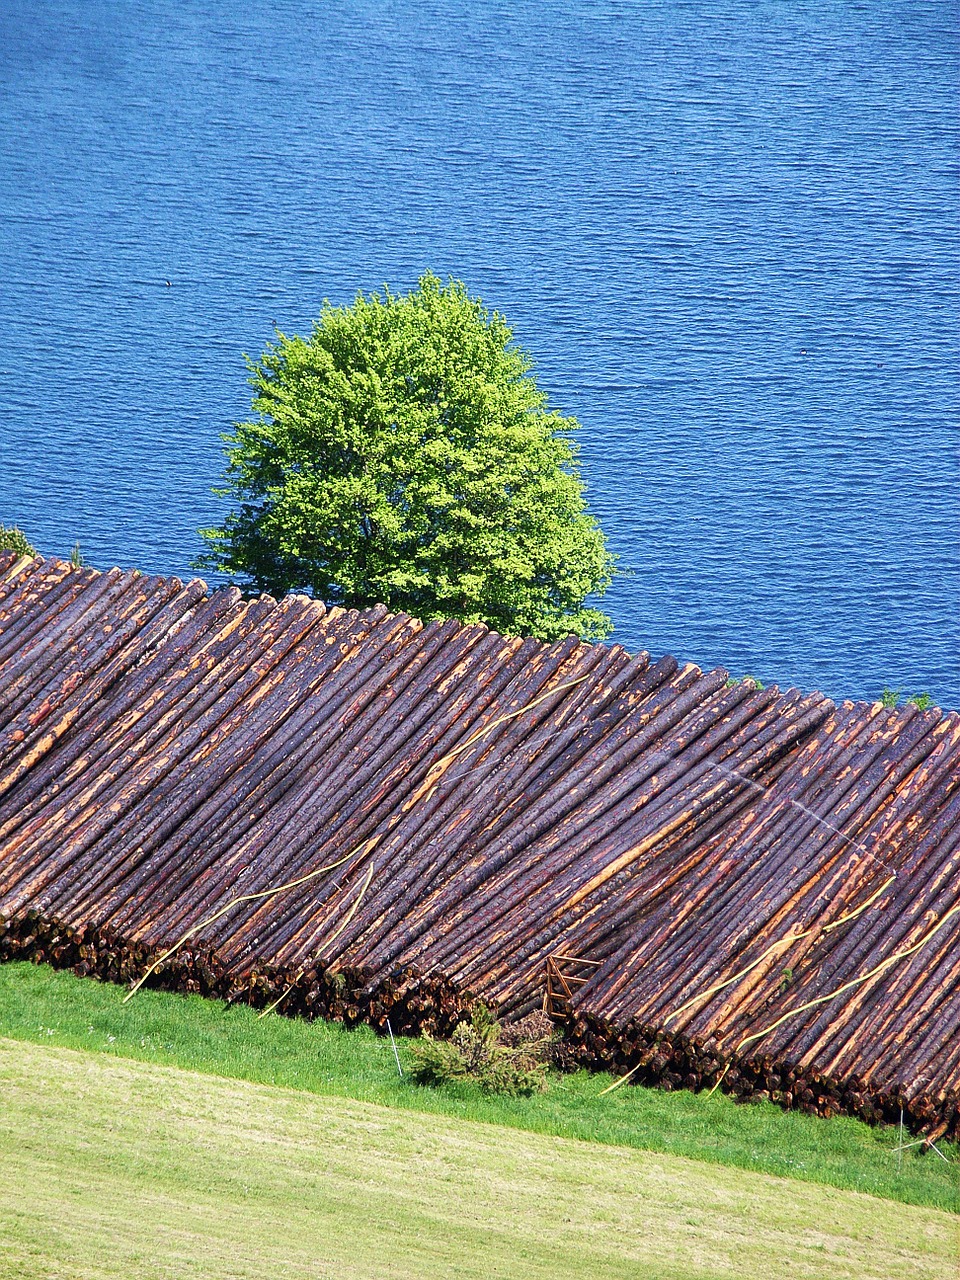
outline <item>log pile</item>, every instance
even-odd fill
[[[404,615],[330,608],[301,596],[245,602],[233,588],[208,594],[205,585],[0,554],[0,960],[22,955],[122,983],[140,980],[293,1013],[444,1035],[479,997],[513,1018],[545,1004],[567,1027],[567,1057],[673,1087],[714,1087],[820,1112],[898,1119],[900,1106],[917,1133],[958,1136],[960,1084],[960,715],[907,707],[899,711],[729,682],[727,674],[570,639],[550,646],[452,622],[424,625]]]

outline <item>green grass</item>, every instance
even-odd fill
[[[192,1072],[96,1054],[0,1038],[0,1280],[403,1280],[456,1277],[466,1280],[768,1280],[780,1276],[828,1280],[947,1280],[955,1272],[957,1219],[940,1211],[629,1148],[579,1142]]]
[[[250,1008],[147,990],[123,1005],[124,989],[26,963],[0,965],[0,1036],[47,1045],[86,1050],[317,1094],[379,1103],[392,1108],[487,1122],[533,1133],[685,1156],[706,1162],[777,1175],[955,1212],[960,1211],[960,1164],[956,1148],[942,1146],[949,1162],[915,1147],[898,1157],[896,1129],[875,1129],[849,1118],[826,1120],[783,1111],[769,1103],[738,1105],[720,1093],[711,1097],[627,1086],[605,1097],[598,1096],[610,1077],[585,1073],[553,1077],[548,1093],[529,1098],[489,1097],[468,1085],[428,1088],[399,1077],[390,1043],[364,1028],[348,1031],[334,1024],[307,1023],[271,1015],[261,1020]],[[405,1073],[412,1065],[407,1041],[397,1043]]]

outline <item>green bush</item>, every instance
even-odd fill
[[[22,556],[33,556],[37,554],[35,549],[30,543],[23,532],[15,525],[9,529],[0,523],[0,551],[11,550]]]
[[[889,710],[898,707],[902,695],[900,690],[892,690],[885,687],[881,695],[881,705]],[[929,709],[932,705],[932,696],[928,693],[919,693],[906,696],[905,701],[908,705],[912,704],[922,711]]]
[[[742,683],[751,685],[753,689],[759,691],[764,689],[764,684],[754,676],[747,674],[740,678],[730,676],[725,683],[727,688],[735,687]]]
[[[481,1005],[475,1009],[471,1022],[459,1024],[448,1042],[426,1038],[421,1044],[411,1044],[411,1051],[415,1059],[414,1077],[421,1083],[437,1085],[466,1079],[478,1085],[486,1092],[517,1096],[543,1092],[547,1087],[547,1067],[552,1058],[555,1037],[552,1022],[542,1014],[533,1014],[506,1028],[502,1028],[488,1009]]]

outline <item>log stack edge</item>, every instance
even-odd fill
[[[246,600],[234,589],[0,553],[0,960],[25,957],[126,983],[175,947],[149,981],[300,1015],[444,1034],[481,998],[511,1018],[545,1004],[566,1029],[566,1059],[669,1088],[721,1088],[813,1112],[905,1121],[919,1134],[960,1138],[960,714],[848,702],[729,681],[727,673],[571,639],[550,646],[452,622],[423,624],[404,615],[330,608],[301,596]]]

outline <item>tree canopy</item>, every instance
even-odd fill
[[[586,508],[571,433],[579,424],[551,410],[503,317],[469,296],[463,283],[426,274],[411,294],[359,294],[351,307],[325,305],[309,339],[281,334],[250,367],[254,418],[225,436],[228,460],[223,494],[237,501],[222,527],[200,531],[209,548],[200,565],[226,572],[258,590],[279,594],[296,589],[351,608],[381,603],[425,620],[450,617],[487,623],[500,632],[554,639],[572,632],[593,639],[609,634],[611,620],[583,602],[609,583],[613,561],[599,527]]]

